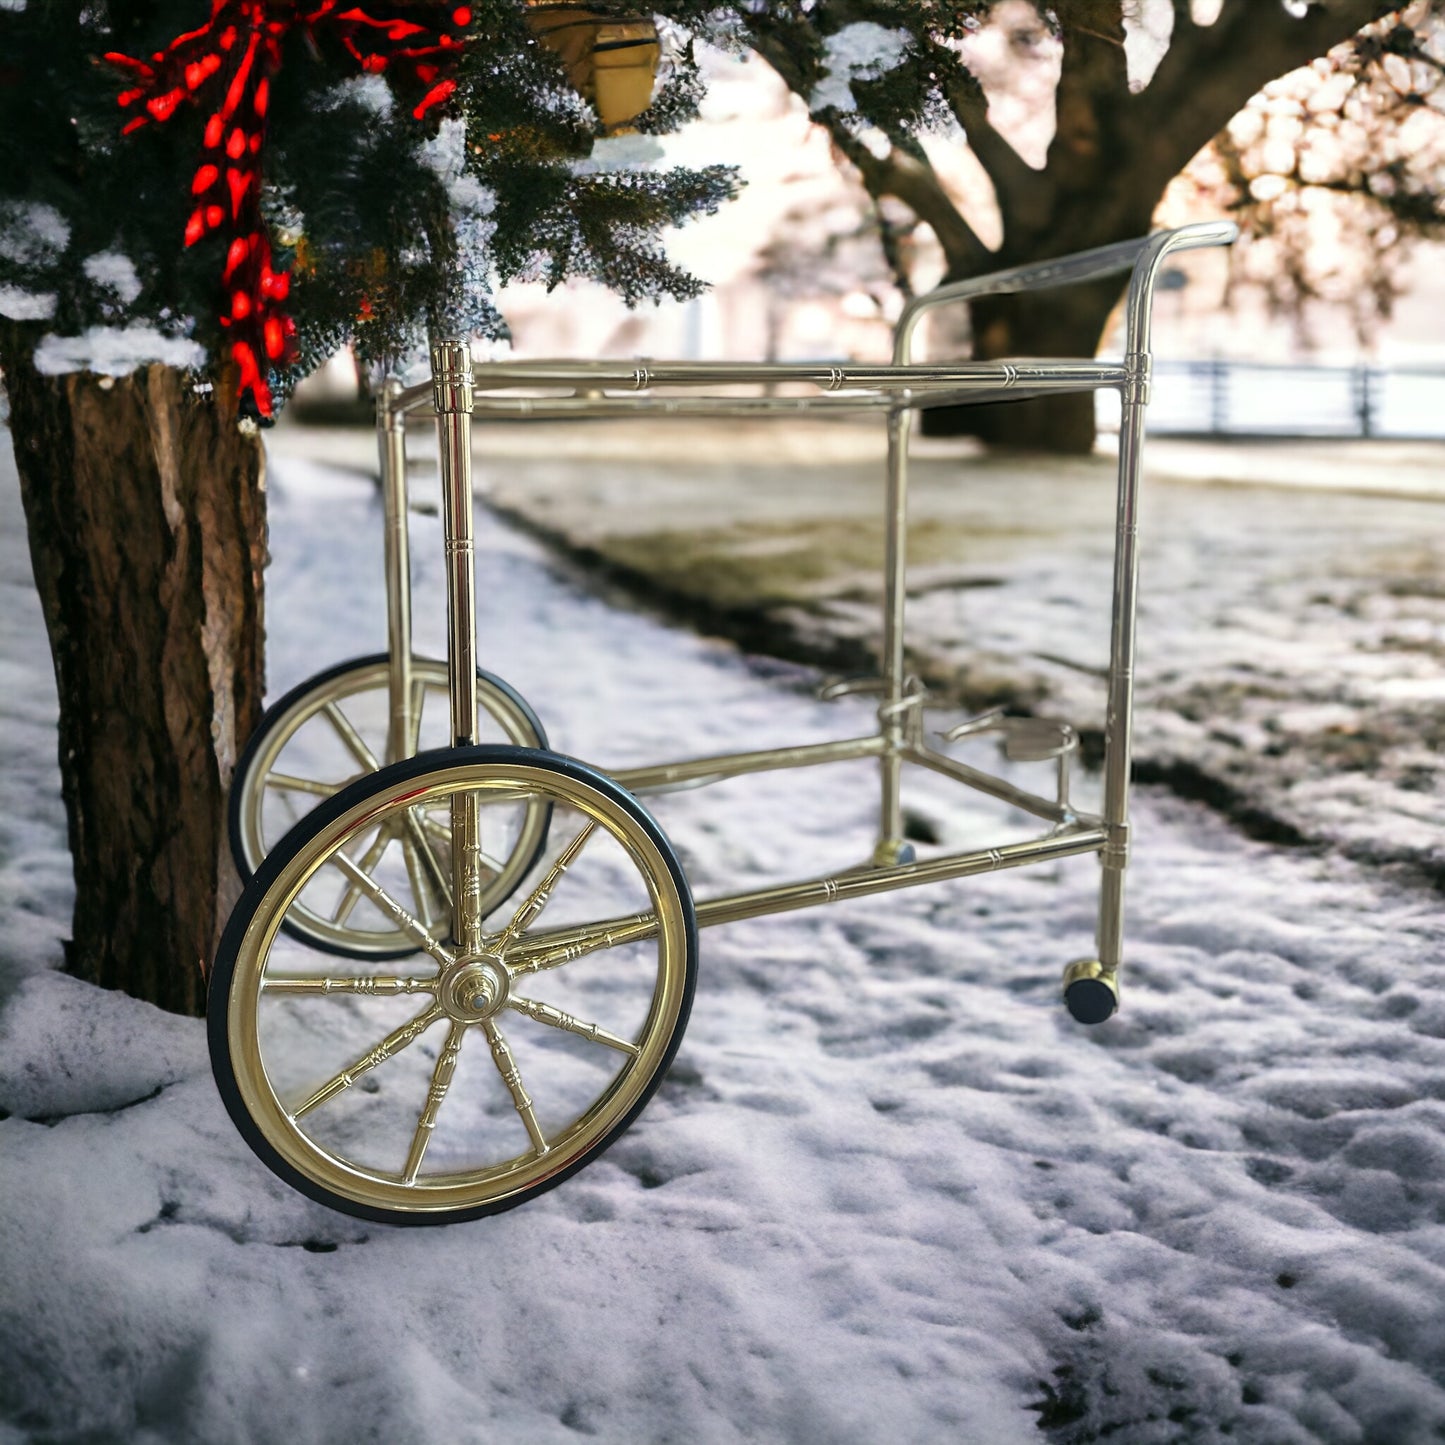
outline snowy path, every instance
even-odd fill
[[[1445,1438],[1445,933],[1437,895],[1396,891],[1342,860],[1290,856],[1243,840],[1206,812],[1145,790],[1138,798],[1125,1013],[1092,1033],[1073,1026],[1056,1001],[1060,966],[1090,945],[1096,867],[1089,859],[706,932],[699,994],[677,1067],[639,1123],[598,1164],[520,1211],[444,1230],[400,1231],[339,1217],[286,1190],[246,1151],[214,1095],[201,1027],[55,973],[69,908],[48,670],[6,456],[0,541],[0,706],[8,747],[0,788],[0,1163],[0,1441],[480,1441],[875,1442],[1427,1442]],[[528,695],[560,749],[605,765],[841,735],[866,726],[866,706],[813,704],[802,671],[741,663],[735,653],[586,597],[528,542],[492,529],[483,541],[485,662]],[[273,473],[272,693],[380,639],[379,509],[360,480],[290,461]],[[842,792],[843,768],[764,778],[657,800],[698,894],[849,862],[867,847],[872,787]],[[911,799],[949,845],[996,833],[1002,813],[949,794]],[[438,545],[425,518],[416,527],[423,647],[439,647]]]

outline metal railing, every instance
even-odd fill
[[[1256,363],[1216,360],[1155,362],[1148,420],[1151,433],[1162,435],[1414,439],[1445,439],[1445,368],[1405,368]],[[1112,393],[1100,393],[1100,428],[1113,431],[1117,426],[1118,402]]]

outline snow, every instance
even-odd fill
[[[594,142],[588,156],[570,162],[571,173],[580,176],[648,168],[664,158],[663,148],[655,137],[638,133],[600,139]]]
[[[58,296],[53,292],[39,293],[26,291],[16,285],[0,285],[0,314],[14,320],[44,320],[53,316]]]
[[[153,326],[136,324],[122,327],[91,326],[80,336],[63,337],[51,333],[42,338],[35,351],[35,366],[42,375],[55,375],[86,370],[101,375],[124,376],[145,365],[159,363],[179,367],[198,367],[205,363],[205,351],[198,342],[183,336],[166,335]]]
[[[111,251],[97,253],[85,260],[83,268],[88,278],[96,284],[115,293],[122,303],[129,305],[139,296],[142,288],[134,263],[122,253]]]
[[[0,257],[23,264],[32,265],[52,260],[62,252],[68,244],[70,233],[69,225],[57,209],[46,204],[9,202],[0,206]]]
[[[905,29],[890,29],[870,21],[850,23],[826,38],[823,62],[824,76],[808,98],[808,110],[814,114],[830,107],[846,112],[856,109],[851,87],[853,81],[875,79],[895,65],[906,51],[910,36]]]
[[[8,454],[0,458],[0,709],[8,746],[0,784],[0,1108],[0,1178],[9,1226],[0,1239],[0,1439],[178,1441],[475,1440],[907,1442],[1427,1442],[1445,1429],[1445,927],[1437,894],[1403,890],[1336,856],[1276,852],[1165,792],[1138,790],[1123,1014],[1095,1031],[1073,1026],[1057,1002],[1058,970],[1090,944],[1098,869],[1085,859],[707,931],[697,1003],[672,1076],[632,1130],[584,1173],[519,1211],[443,1230],[402,1231],[338,1216],[288,1190],[250,1155],[220,1107],[205,1058],[203,1028],[59,973],[70,905],[49,666]],[[530,698],[560,749],[605,766],[857,733],[870,723],[866,701],[815,704],[810,673],[737,653],[600,600],[529,541],[484,519],[480,553],[483,659]],[[365,478],[288,457],[283,427],[271,467],[270,685],[276,695],[334,659],[383,645],[379,503]],[[845,769],[800,770],[655,800],[698,896],[844,864],[867,847],[873,787]],[[997,835],[1011,820],[990,801],[928,787],[907,799],[950,846]],[[436,652],[443,633],[437,522],[414,516],[419,647]],[[1187,638],[1189,616],[1150,618],[1162,640]]]

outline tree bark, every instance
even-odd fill
[[[11,331],[0,343],[34,571],[50,638],[60,700],[59,757],[77,892],[67,969],[83,978],[188,1015],[204,1010],[205,975],[220,928],[239,888],[228,854],[224,800],[237,755],[260,716],[263,691],[262,570],[266,561],[263,454],[258,437],[241,435],[229,390],[196,396],[180,371],[157,364],[117,380],[80,373],[47,378],[34,371],[25,342]]]
[[[986,360],[1025,356],[1092,357],[1122,289],[1118,278],[1108,278],[1101,282],[1048,291],[981,298],[970,305],[974,359]],[[1095,397],[1091,392],[980,406],[936,409],[924,412],[923,429],[929,435],[970,435],[992,445],[1086,455],[1095,443]]]

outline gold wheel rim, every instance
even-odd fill
[[[311,725],[331,727],[327,710],[369,694],[387,695],[389,682],[387,661],[383,658],[327,679],[297,698],[269,731],[234,785],[240,790],[239,831],[243,856],[253,873],[296,819],[279,828],[267,824],[267,800],[294,791],[277,784],[278,762],[303,729]],[[412,946],[401,931],[364,930],[339,924],[302,902],[292,907],[288,922],[295,931],[322,947],[359,957],[400,953]],[[528,806],[504,867],[485,885],[483,907],[490,908],[509,896],[531,863],[545,835],[548,814],[544,806]],[[480,714],[491,717],[509,742],[521,746],[545,746],[526,714],[506,695],[479,679],[477,691]],[[412,679],[424,705],[429,695],[445,704],[449,684],[445,663],[416,657],[411,664]],[[355,771],[343,777],[314,780],[319,788],[312,796],[313,807],[368,771],[358,758]],[[382,760],[382,739],[373,750],[378,763]]]
[[[330,1193],[373,1210],[410,1214],[497,1209],[575,1167],[603,1144],[642,1102],[668,1059],[687,1004],[690,909],[661,849],[633,812],[584,780],[542,765],[454,764],[381,788],[298,847],[256,905],[237,953],[227,1001],[227,1038],[231,1070],[247,1114],[280,1160]],[[262,1039],[261,1008],[276,975],[267,970],[286,914],[308,881],[346,844],[374,827],[387,811],[473,792],[485,803],[491,796],[534,792],[584,819],[583,834],[600,829],[621,847],[645,889],[649,910],[631,915],[652,974],[645,1018],[630,1038],[589,1025],[623,1061],[590,1103],[562,1126],[548,1122],[542,1148],[517,1096],[531,1089],[540,1112],[548,1080],[527,1078],[512,1090],[514,1136],[527,1146],[478,1167],[409,1172],[410,1156],[387,1169],[349,1157],[316,1137],[309,1124],[352,1084],[341,1085],[319,1105],[281,1095]],[[418,976],[399,981],[383,975],[386,992],[415,993],[414,1036],[395,1042],[406,1026],[377,1037],[356,1078],[382,1067],[415,1040],[433,1033],[440,1047],[430,1089],[416,1101],[418,1129],[439,1130],[446,1117],[445,1099],[459,1055],[487,1053],[503,1081],[519,1072],[508,1038],[536,1022],[557,1024],[547,1013],[568,1019],[567,1031],[577,1033],[579,1021],[535,998],[537,936],[524,929],[531,951],[516,954],[518,970],[505,1006],[465,1017],[497,959],[457,959],[445,967],[432,958]],[[500,966],[507,969],[510,944],[500,950]],[[523,976],[528,980],[525,995],[514,984]],[[503,927],[488,934],[493,941],[507,933]],[[638,934],[637,918],[651,920]],[[558,934],[586,932],[574,925]]]

